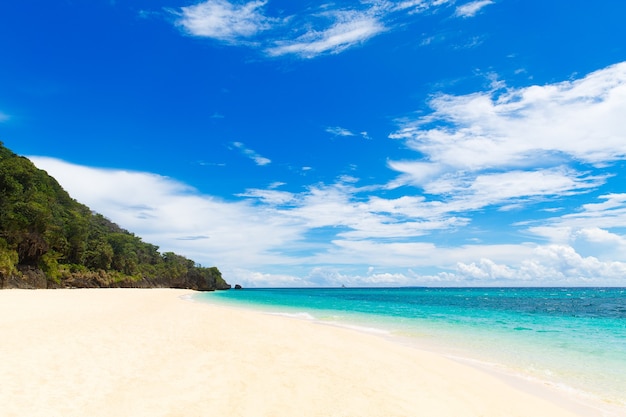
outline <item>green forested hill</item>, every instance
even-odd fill
[[[207,268],[198,266],[192,261],[182,256],[169,252],[160,254],[157,246],[147,243],[76,201],[46,172],[38,169],[26,158],[15,155],[0,142],[0,288],[117,287],[169,287],[202,290],[225,289],[229,288],[216,267]]]

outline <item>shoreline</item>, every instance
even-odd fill
[[[0,401],[7,416],[102,416],[117,415],[140,416],[191,416],[218,415],[241,416],[414,416],[533,416],[545,415],[566,417],[604,415],[576,404],[564,403],[549,390],[537,385],[540,392],[530,392],[484,369],[376,335],[333,326],[318,326],[314,322],[270,315],[233,306],[215,305],[194,299],[192,291],[165,289],[91,289],[87,290],[0,290],[0,353],[5,359],[0,364]]]
[[[369,326],[365,323],[348,320],[343,321],[327,320],[316,317],[307,312],[294,312],[266,309],[262,305],[242,304],[236,304],[221,300],[214,304],[210,303],[210,298],[202,297],[203,293],[195,293],[189,299],[196,302],[232,309],[240,310],[318,325],[331,327],[384,339],[394,344],[398,344],[418,351],[431,353],[486,373],[499,379],[508,385],[556,404],[575,413],[580,416],[589,417],[613,417],[626,416],[626,407],[605,401],[591,393],[571,387],[566,382],[544,379],[527,373],[511,365],[487,359],[484,354],[480,354],[472,350],[461,349],[457,347],[452,348],[443,341],[434,339],[420,339],[395,332],[380,326]]]
[[[347,303],[341,307],[317,308],[322,304],[316,301],[309,303],[304,296],[301,304],[297,304],[298,296],[288,302],[271,303],[273,295],[265,297],[232,297],[228,294],[196,294],[199,301],[205,300],[229,307],[240,308],[337,327],[382,337],[396,343],[435,353],[477,368],[538,393],[549,391],[563,404],[574,402],[577,407],[591,408],[590,415],[626,416],[626,398],[620,388],[623,378],[617,373],[622,363],[615,362],[616,367],[607,368],[601,357],[597,363],[593,357],[576,357],[568,351],[558,346],[559,342],[576,342],[571,338],[540,340],[534,336],[529,339],[520,338],[521,332],[504,331],[498,325],[503,322],[511,329],[539,329],[537,333],[551,333],[559,323],[549,322],[531,322],[517,323],[514,318],[495,318],[497,332],[492,332],[488,326],[463,326],[456,328],[446,323],[440,328],[420,310],[414,321],[410,315],[389,315],[384,312],[366,312]],[[585,348],[580,346],[570,352],[582,352]],[[261,299],[264,303],[254,303],[255,298]],[[535,342],[547,342],[546,347]]]

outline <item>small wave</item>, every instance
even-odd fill
[[[297,319],[315,321],[316,317],[308,313],[304,312],[291,313],[279,312],[268,312],[265,314],[271,315]]]
[[[182,295],[179,297],[181,300],[188,301],[196,301],[194,295],[194,294],[189,293],[191,294],[186,294]]]
[[[364,333],[368,333],[382,335],[391,335],[393,332],[379,328],[350,324],[342,322],[334,321],[320,321],[319,323],[348,329],[353,330]]]
[[[356,331],[364,333],[376,334],[378,335],[387,336],[392,334],[392,332],[384,329],[373,327],[357,325],[336,320],[328,319],[331,317],[319,318],[307,312],[297,312],[293,313],[281,312],[267,312],[264,314],[302,320],[313,321],[319,324],[342,328]]]

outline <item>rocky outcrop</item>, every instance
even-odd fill
[[[0,280],[1,288],[31,289],[42,288],[47,288],[47,279],[44,273],[39,269],[32,267],[22,267],[18,274],[13,274],[5,277],[0,274]]]

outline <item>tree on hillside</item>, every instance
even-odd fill
[[[38,169],[26,158],[15,155],[0,142],[0,288],[7,281],[7,277],[19,277],[20,271],[37,269],[44,272],[50,285],[60,286],[64,284],[93,286],[128,285],[157,285],[201,289],[229,288],[216,268],[204,268],[195,266],[194,262],[182,256],[169,252],[162,255],[158,252],[158,247],[146,242],[71,198],[58,182],[44,171]]]

